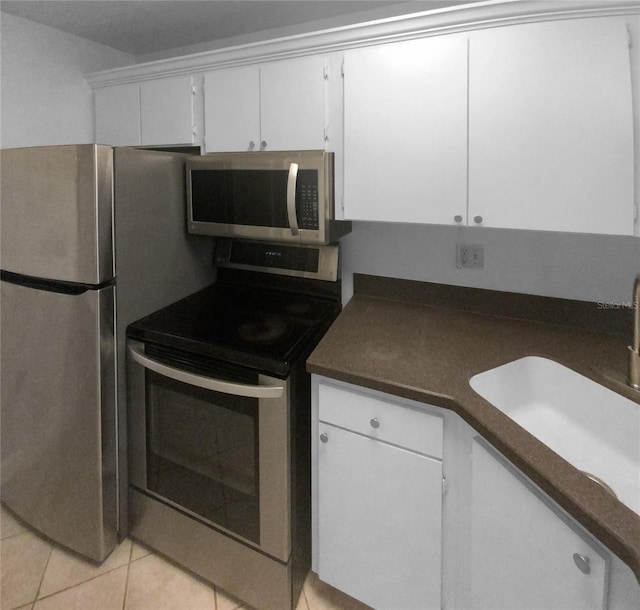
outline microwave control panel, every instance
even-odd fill
[[[298,174],[298,182],[296,192],[296,208],[298,220],[298,225],[300,229],[319,230],[319,223],[318,178],[317,171],[313,170],[300,170]]]

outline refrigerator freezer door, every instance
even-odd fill
[[[63,294],[2,282],[0,286],[2,359],[1,420],[1,494],[3,502],[19,516],[46,535],[80,554],[97,561],[103,560],[113,548],[117,539],[116,522],[117,518],[114,319],[114,286],[87,291],[79,295]]]
[[[41,278],[89,284],[99,284],[114,277],[112,224],[113,212],[112,148],[103,146],[89,145],[62,146],[9,149],[0,151],[0,162],[2,166],[1,189],[1,216],[0,253],[3,269],[15,273]]]

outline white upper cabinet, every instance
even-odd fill
[[[95,139],[97,143],[118,146],[170,146],[195,144],[195,133],[193,80],[192,76],[180,76],[105,87],[95,90]]]
[[[207,72],[204,78],[205,152],[324,149],[327,124],[327,94],[325,59],[320,56],[305,57],[263,64],[228,68]]]
[[[554,20],[551,6],[548,20],[536,22],[509,2],[476,7],[438,17],[456,28],[452,34],[429,15],[365,27],[292,40],[269,41],[262,46],[228,49],[171,60],[165,71],[158,63],[123,68],[120,83],[111,71],[87,77],[95,90],[96,142],[120,145],[203,145],[204,152],[321,149],[335,152],[337,215],[346,219],[623,235],[634,235],[636,210],[633,107],[630,37],[638,32],[638,13],[590,15],[589,3],[583,1]],[[183,76],[162,76],[182,70]],[[462,20],[468,14],[468,32]]]
[[[140,87],[139,83],[133,83],[100,88],[94,91],[95,115],[95,143],[117,146],[140,146]]]
[[[325,145],[327,82],[325,78],[326,63],[322,56],[312,56],[267,64],[260,67],[260,78],[261,100],[260,108],[261,124],[261,139],[267,142],[267,149],[278,150],[293,150],[324,149]]]
[[[260,150],[260,73],[258,65],[251,65],[235,68],[221,69],[206,73],[204,77],[205,152],[223,151],[230,152]]]
[[[453,224],[455,215],[462,215],[466,221],[467,193],[467,39],[462,34],[413,40],[346,51],[344,61],[344,205],[346,218],[382,221]]]
[[[143,145],[191,145],[195,143],[194,97],[193,80],[191,76],[176,77],[145,81],[140,84],[140,98],[141,140]]]
[[[628,34],[624,19],[613,18],[533,23],[470,33],[469,110],[469,224],[508,228],[613,234],[633,234],[634,214],[633,188],[634,174],[632,105]],[[483,218],[480,223],[473,223],[476,216]]]

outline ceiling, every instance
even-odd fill
[[[372,0],[136,0],[0,0],[0,9],[4,12],[62,30],[136,56],[165,52],[174,49],[243,36],[295,26],[298,33],[369,20],[382,16],[434,9],[476,1],[472,0],[424,0],[417,2]]]

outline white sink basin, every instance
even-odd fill
[[[640,515],[640,405],[557,363],[541,357],[526,357],[471,377],[470,385],[476,392],[577,468],[599,478],[614,491],[620,501]]]

